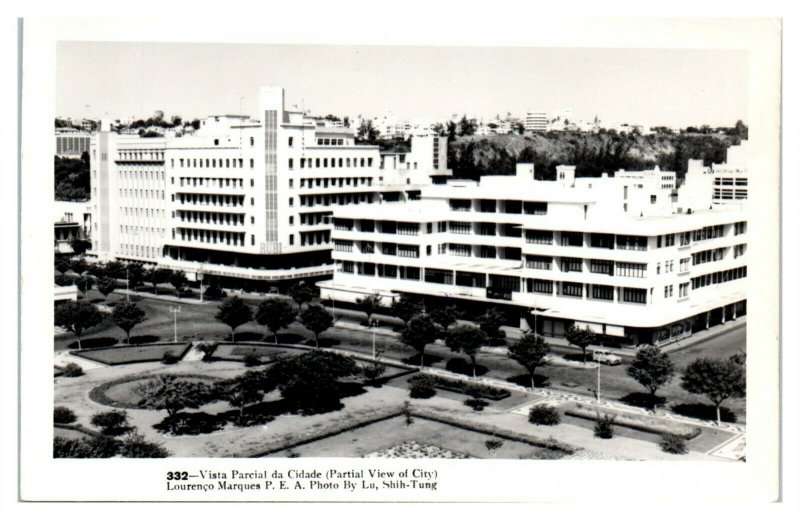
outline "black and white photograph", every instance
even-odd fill
[[[22,300],[39,303],[21,310],[22,431],[36,423],[36,433],[22,440],[22,470],[28,452],[67,481],[71,468],[130,472],[132,489],[115,496],[110,482],[75,492],[26,484],[32,500],[234,500],[431,501],[468,499],[451,479],[490,467],[542,477],[541,468],[599,471],[607,463],[624,475],[647,463],[679,482],[699,468],[730,477],[764,471],[763,487],[775,490],[777,435],[780,174],[780,22],[740,18],[755,43],[726,45],[737,29],[715,19],[687,21],[683,41],[664,23],[576,20],[578,26],[612,31],[626,24],[655,39],[643,45],[535,40],[522,44],[417,40],[313,40],[167,37],[156,22],[150,37],[130,38],[133,20],[52,19],[31,24],[30,41],[43,40],[53,84],[22,88],[51,93],[47,103],[27,113],[23,94],[21,233]],[[471,499],[529,500],[520,484]],[[556,477],[540,496],[562,500]],[[51,26],[65,32],[43,38]],[[24,156],[36,141],[37,157]]]

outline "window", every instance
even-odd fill
[[[646,270],[647,264],[635,263],[617,262],[615,265],[615,272],[616,276],[628,277],[643,278],[646,276]]]
[[[453,285],[453,272],[448,270],[443,270],[431,268],[425,268],[425,282],[429,283],[433,283],[449,285]]]
[[[551,245],[553,241],[553,231],[531,230],[526,230],[525,233],[526,243],[541,244]]]
[[[679,298],[683,298],[688,297],[689,282],[687,282],[679,285]]]
[[[289,158],[288,161],[288,167],[289,169],[293,169],[294,165],[293,159],[291,158]]]
[[[582,247],[583,243],[583,234],[579,232],[573,232],[561,231],[561,245],[564,246]]]
[[[646,304],[646,299],[647,293],[646,289],[628,288],[623,288],[623,301],[631,303],[635,303]]]
[[[293,146],[293,137],[288,137],[288,146],[291,147]]]
[[[643,236],[621,235],[616,235],[616,245],[617,249],[628,250],[634,250],[643,251],[647,249],[647,237]]]
[[[561,262],[561,270],[564,272],[582,272],[582,266],[583,262],[582,259],[578,258],[562,257]]]
[[[610,234],[591,233],[591,247],[597,248],[601,248],[614,249],[614,236]]]
[[[290,207],[294,205],[294,201],[293,197],[290,197],[289,200],[289,205]]]
[[[526,255],[526,268],[531,269],[548,270],[552,269],[553,258],[548,256]]]
[[[450,199],[450,206],[451,210],[456,211],[471,211],[472,205],[471,200],[457,199]]]
[[[471,234],[472,227],[471,223],[465,222],[458,222],[450,221],[449,224],[449,229],[451,233],[456,234]]]
[[[602,300],[613,301],[614,293],[614,287],[610,286],[602,285],[592,285],[592,298],[595,299]]]
[[[254,146],[254,137],[251,136],[250,139],[250,146]]]
[[[528,287],[528,292],[533,292],[545,294],[553,294],[553,282],[549,280],[529,279],[527,283]]]
[[[590,271],[593,273],[609,275],[613,275],[614,263],[613,261],[601,260],[592,259],[590,262]]]
[[[254,168],[254,159],[250,158],[252,159],[249,160],[250,168]]]
[[[583,296],[583,284],[579,283],[567,282],[562,282],[562,294],[566,296],[581,297]]]
[[[657,200],[657,196],[655,195],[651,195],[650,198],[650,202],[651,204],[655,204]]]
[[[547,215],[547,202],[533,202],[525,201],[523,204],[523,210],[525,214],[536,215]]]
[[[467,257],[471,256],[472,248],[470,245],[464,244],[454,244],[450,243],[449,246],[449,252],[451,255],[458,256]]]
[[[289,236],[289,245],[294,245],[294,236],[293,234]]]

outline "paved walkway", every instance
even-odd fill
[[[107,365],[80,357],[71,355],[70,351],[64,350],[55,353],[54,367],[62,368],[71,363],[77,364],[79,366],[85,371],[106,367]]]

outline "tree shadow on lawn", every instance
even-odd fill
[[[342,344],[341,341],[337,339],[331,338],[319,337],[319,348],[328,348]],[[317,347],[317,344],[313,338],[311,339],[298,342],[311,347]]]
[[[278,337],[278,342],[284,344],[291,344],[302,343],[307,339],[303,336],[298,334],[292,333],[286,333],[280,334],[279,332]],[[271,341],[274,342],[274,336],[270,335],[269,334],[267,341]]]
[[[655,397],[648,393],[640,392],[632,392],[622,397],[620,400],[629,405],[646,409],[651,410],[657,407],[662,409],[666,403],[666,398],[656,395]]]
[[[584,360],[591,363],[592,359],[591,353],[587,352],[585,359],[582,353],[578,352],[579,353],[568,353],[563,355],[564,359],[569,361],[584,362]]]
[[[531,387],[531,378],[529,374],[521,374],[519,375],[513,376],[506,379],[506,381],[525,387]],[[534,373],[535,384],[536,388],[542,388],[551,386],[550,378],[546,376],[539,374]]]
[[[83,349],[92,348],[98,348],[109,347],[115,345],[120,341],[116,338],[110,337],[99,337],[95,338],[87,338],[81,340],[81,346]],[[74,341],[67,345],[67,349],[72,350],[78,350],[78,342]]]
[[[442,357],[431,354],[426,353],[424,356],[424,365],[429,367],[444,360]],[[401,362],[414,366],[420,366],[420,355],[417,351],[416,353],[409,357],[401,359]]]
[[[454,373],[466,375],[471,377],[473,374],[473,367],[472,362],[462,358],[452,358],[445,364],[445,369]],[[479,364],[475,365],[475,372],[476,376],[482,376],[488,372],[488,368]]]
[[[674,413],[703,420],[707,420],[716,421],[716,408],[712,405],[696,402],[692,403],[687,403],[675,404],[670,408]],[[720,410],[721,421],[729,423],[735,423],[738,416],[727,407],[722,406]]]
[[[261,342],[274,340],[271,332],[266,339],[264,334],[260,332],[245,331],[243,332],[239,332],[235,334],[236,342],[251,341]],[[231,342],[232,340],[231,335],[227,335],[223,340]]]
[[[158,342],[161,338],[155,335],[142,335],[138,336],[131,336],[129,345],[137,345]]]

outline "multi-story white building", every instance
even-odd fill
[[[742,205],[711,205],[712,185],[693,183],[686,189],[676,187],[676,174],[662,171],[616,172],[615,177],[575,178],[575,167],[559,166],[556,181],[534,181],[532,164],[518,164],[517,176],[484,176],[478,181],[456,181],[424,188],[420,201],[377,207],[367,215],[352,207],[337,208],[334,214],[334,258],[339,266],[332,280],[318,283],[322,296],[348,303],[376,291],[387,305],[401,294],[418,295],[429,306],[454,303],[473,317],[492,305],[504,311],[510,324],[536,328],[539,333],[559,336],[572,324],[594,330],[604,342],[622,344],[665,343],[682,337],[745,312],[746,240],[746,218]]]
[[[548,114],[544,111],[529,111],[526,115],[524,125],[525,131],[544,131],[548,129]]]
[[[352,129],[321,126],[301,112],[285,110],[283,88],[261,88],[258,119],[235,115],[207,116],[193,135],[145,138],[111,133],[105,125],[91,144],[91,174],[94,217],[93,250],[101,259],[114,258],[147,262],[193,274],[203,272],[223,279],[272,282],[301,278],[329,276],[333,269],[331,262],[330,217],[334,207],[404,200],[417,197],[422,187],[452,174],[446,164],[446,139],[433,136],[414,138],[411,153],[383,156],[377,146],[356,145]]]
[[[706,185],[713,184],[713,204],[737,203],[748,198],[747,140],[737,145],[732,146],[727,149],[726,162],[721,164],[713,164],[709,167],[705,167],[702,161],[696,160],[690,161],[687,176],[687,182],[692,181],[706,189]]]
[[[60,157],[79,158],[85,152],[89,151],[91,137],[91,133],[87,131],[79,130],[72,128],[63,128],[55,130],[55,143],[56,155]]]

